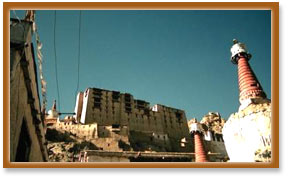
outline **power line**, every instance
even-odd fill
[[[59,111],[61,111],[60,99],[59,88],[58,77],[57,62],[56,43],[56,9],[54,12],[54,51],[55,67],[55,71],[56,83],[57,93],[58,99]]]
[[[79,29],[78,33],[79,31],[78,38],[78,61],[77,76],[77,82],[75,94],[75,102],[77,98],[77,93],[79,89],[80,77],[80,63],[81,47],[81,18],[82,12],[80,9],[79,16]]]

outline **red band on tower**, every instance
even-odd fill
[[[243,56],[240,55],[238,61],[238,73],[239,91],[240,95],[239,98],[240,102],[249,98],[264,98],[267,96],[266,95],[263,90],[254,73],[249,64],[247,59]]]
[[[249,64],[248,61],[251,57],[251,54],[248,53],[245,44],[241,43],[234,39],[233,42],[234,44],[231,49],[232,56],[231,57],[231,62],[238,65],[238,72],[239,92],[239,100],[241,104],[246,100],[248,99],[257,98],[266,98],[266,95],[261,86]]]
[[[195,162],[208,162],[207,159],[207,158],[204,148],[201,136],[199,132],[194,132],[195,153]]]

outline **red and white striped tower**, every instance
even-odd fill
[[[231,48],[231,54],[232,52],[231,61],[232,63],[238,65],[238,73],[239,93],[239,100],[241,104],[242,105],[246,105],[250,103],[254,99],[266,99],[266,95],[261,86],[256,76],[253,71],[248,62],[251,58],[251,54],[248,53],[245,44],[241,43],[234,39],[233,42],[234,43],[232,47]]]
[[[200,124],[198,123],[193,123],[192,127],[191,125],[192,130],[191,131],[194,136],[194,140],[195,154],[195,162],[208,162],[207,156],[204,148],[202,137],[200,129]]]

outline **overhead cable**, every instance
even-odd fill
[[[56,83],[57,93],[58,101],[59,111],[61,111],[60,96],[59,86],[58,77],[57,61],[57,57],[56,44],[56,22],[57,24],[56,17],[57,17],[56,10],[54,12],[54,51],[55,67],[55,73]]]
[[[77,94],[79,89],[80,77],[80,65],[81,49],[81,18],[82,12],[80,9],[79,16],[79,28],[78,33],[79,31],[78,38],[78,58],[77,73],[77,82],[75,94],[75,98],[77,98]]]

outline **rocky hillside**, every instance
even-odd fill
[[[68,133],[63,133],[58,131],[54,129],[47,129],[46,138],[48,142],[47,146],[49,158],[49,162],[72,162],[77,161],[79,152],[85,150],[98,150],[98,148],[93,144],[84,140],[78,139],[74,137]]]
[[[225,121],[221,116],[219,113],[215,112],[210,112],[204,116],[200,122],[202,124],[202,128],[204,124],[206,126],[208,130],[213,131],[213,132],[218,134],[222,134],[222,129],[225,123]]]

